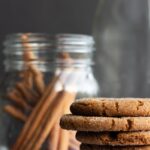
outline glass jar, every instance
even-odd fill
[[[4,51],[5,59],[4,63],[5,67],[5,75],[1,84],[0,127],[0,150],[10,149],[12,146],[12,150],[17,148],[26,149],[34,148],[48,150],[54,149],[60,150],[64,149],[77,150],[79,144],[74,138],[74,133],[65,131],[60,128],[58,123],[61,116],[65,113],[69,113],[69,106],[75,98],[90,97],[94,97],[99,95],[99,87],[93,73],[92,67],[93,63],[92,59],[94,48],[94,41],[91,36],[74,34],[59,34],[51,36],[52,35],[37,33],[21,33],[19,34],[14,34],[7,36],[3,46],[5,46]]]

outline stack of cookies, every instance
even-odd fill
[[[89,99],[82,99],[78,100],[72,104],[70,109],[73,114],[64,115],[61,119],[60,124],[63,129],[71,130],[75,130],[77,131],[76,135],[76,139],[82,143],[80,147],[81,150],[150,150],[150,99],[142,98],[96,98],[96,99],[93,98]]]

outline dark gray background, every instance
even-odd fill
[[[93,19],[98,1],[99,0],[0,0],[0,61],[0,70],[3,70],[2,60],[2,48],[3,50],[2,44],[5,35],[8,34],[18,32],[38,32],[59,33],[76,33],[91,34],[92,28]]]

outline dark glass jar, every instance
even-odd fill
[[[35,33],[21,33],[7,36],[4,43],[5,49],[4,48],[5,62],[5,77],[1,85],[1,100],[0,111],[1,115],[0,120],[0,149],[9,149],[13,146],[12,150],[21,146],[22,149],[29,149],[34,146],[38,149],[50,149],[55,146],[57,150],[61,149],[63,145],[67,145],[67,149],[78,149],[78,143],[74,138],[74,133],[70,132],[68,136],[68,146],[67,144],[67,139],[59,141],[57,141],[69,133],[61,129],[58,125],[59,119],[64,113],[69,112],[69,105],[75,98],[92,97],[98,96],[99,91],[99,87],[93,73],[92,65],[93,65],[92,57],[94,49],[94,41],[92,36],[72,34],[59,34],[52,36],[47,34]],[[62,136],[57,136],[62,134]]]

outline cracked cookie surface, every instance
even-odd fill
[[[83,116],[69,115],[65,115],[61,118],[60,123],[61,127],[68,130],[86,131],[91,131],[95,132],[104,131],[146,131],[150,130],[150,117],[119,117],[121,118],[115,117],[89,117]]]
[[[106,116],[111,117],[116,116],[127,117],[150,116],[150,98],[86,98],[82,99],[80,99],[76,101],[72,104],[70,108],[71,112],[75,115],[92,116]]]

